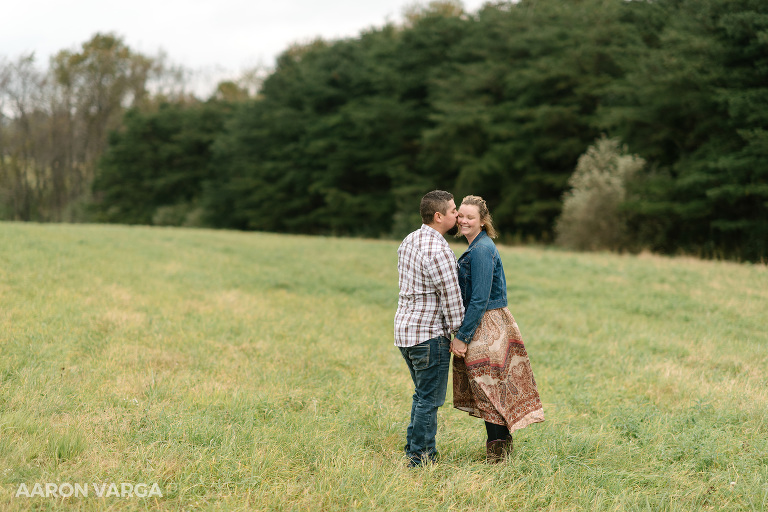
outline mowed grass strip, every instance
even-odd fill
[[[396,242],[142,227],[0,223],[0,507],[4,510],[202,509],[215,510],[765,510],[768,506],[768,271],[762,266],[643,255],[579,254],[536,248],[500,248],[507,276],[510,308],[523,331],[548,420],[516,433],[514,458],[502,466],[485,465],[483,423],[452,408],[450,388],[447,405],[440,410],[438,440],[442,463],[419,470],[407,470],[401,455],[413,386],[391,336],[397,293]],[[157,484],[163,496],[16,496],[22,483],[31,491],[36,483]]]

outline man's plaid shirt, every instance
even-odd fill
[[[395,317],[395,345],[399,347],[410,347],[439,336],[449,337],[461,327],[464,311],[457,275],[457,260],[449,245],[440,233],[427,225],[423,225],[405,238],[398,249],[399,295],[398,307]]]

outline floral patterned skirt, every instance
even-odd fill
[[[510,432],[521,429],[531,424],[544,421],[544,412],[528,356],[517,324],[507,307],[486,311],[469,345],[465,358],[453,357],[453,407],[494,424],[506,425]]]

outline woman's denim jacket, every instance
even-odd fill
[[[507,307],[507,296],[505,275],[499,253],[495,245],[485,231],[481,231],[458,260],[458,275],[462,298],[465,308],[465,315],[456,337],[467,344],[471,341],[484,313],[488,310]]]

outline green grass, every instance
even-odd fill
[[[510,308],[524,334],[548,420],[516,433],[514,459],[501,466],[484,465],[484,429],[480,421],[452,408],[449,400],[439,413],[438,445],[443,462],[423,469],[407,470],[401,455],[413,386],[391,336],[397,297],[396,242],[303,237],[217,231],[105,226],[0,223],[0,509],[5,510],[183,510],[436,510],[609,511],[765,510],[768,506],[768,270],[762,266],[641,255],[579,254],[536,248],[500,248],[507,276]],[[14,497],[21,484],[124,483],[158,485],[163,497]]]

